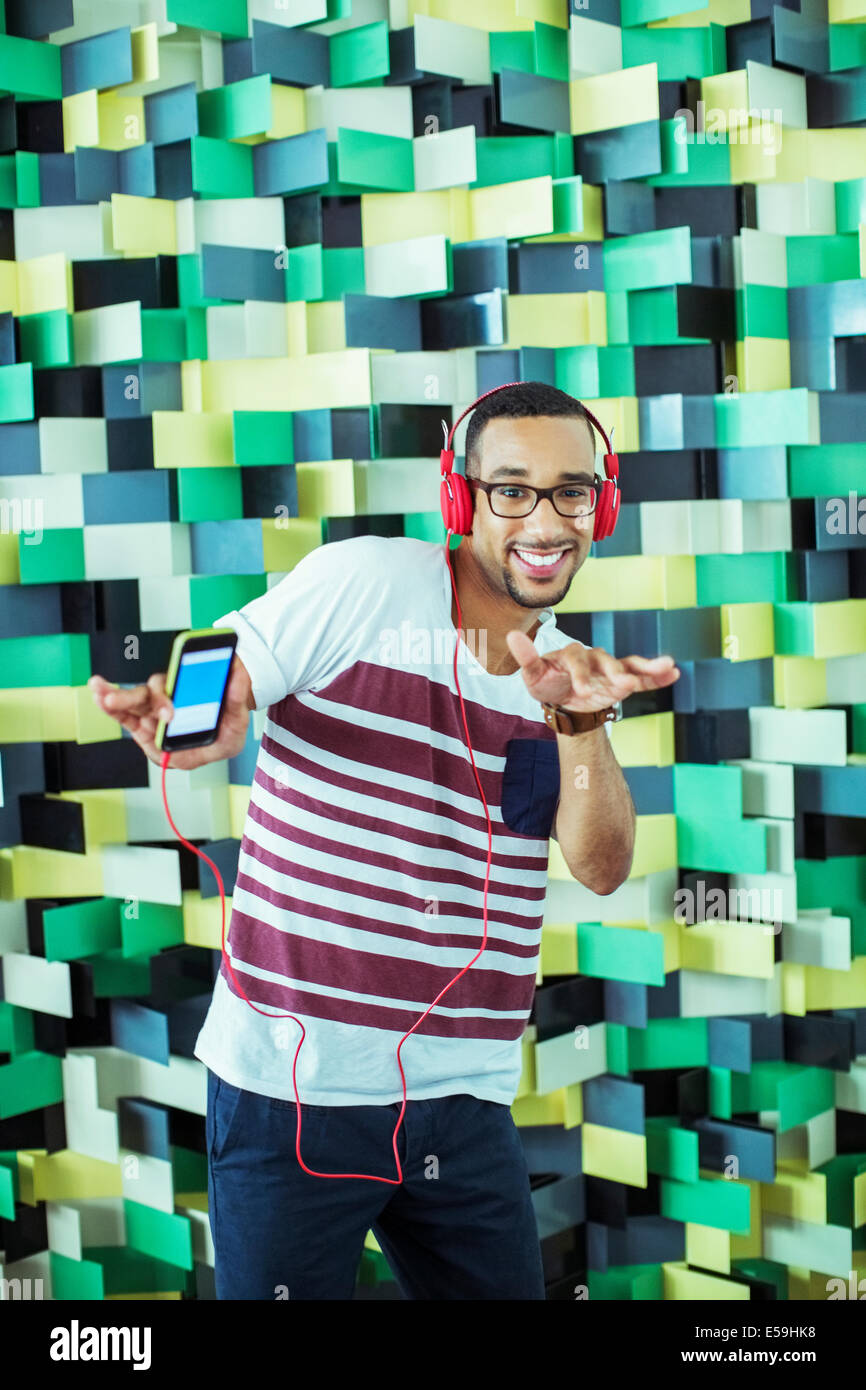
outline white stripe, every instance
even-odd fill
[[[233,955],[229,949],[228,953],[233,966],[258,979],[330,998],[340,998],[354,1003],[379,1005],[386,1008],[410,1009],[422,1015],[429,1006],[432,1000],[420,1002],[394,999],[347,990],[331,985],[327,986],[312,984],[259,967],[246,964]],[[524,1019],[527,1015],[527,1010],[491,1010],[483,1007],[454,1009],[439,1003],[433,1012],[434,1016],[440,1013],[452,1017],[503,1019]],[[277,1006],[265,1004],[265,1008]],[[254,998],[253,1003],[262,1003]]]

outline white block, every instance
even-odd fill
[[[863,700],[866,689],[866,652],[826,659],[827,705],[858,703]]]
[[[75,311],[72,315],[72,331],[75,365],[95,365],[140,360],[143,356],[140,300],[125,303],[113,304],[90,310]]]
[[[445,293],[448,289],[448,239],[443,235],[435,234],[430,236],[414,238],[364,247],[365,286],[367,294],[385,297],[396,297]]]
[[[228,799],[225,789],[206,789],[199,791],[183,791],[169,786],[167,778],[166,793],[172,817],[186,839],[222,839],[231,836],[231,823]],[[170,838],[174,835],[167,820],[160,791],[149,788],[125,788],[123,793],[127,822],[127,837],[130,842]],[[159,774],[160,769],[150,763]]]
[[[767,851],[767,872],[785,875],[793,875],[795,871],[795,853],[794,824],[792,820],[767,817],[754,817],[756,823],[765,825],[767,829],[766,843]]]
[[[782,933],[783,958],[801,964],[836,970],[849,970],[852,962],[851,919],[820,911],[801,913],[796,922],[783,924]]]
[[[747,60],[745,65],[749,108],[756,111],[763,119],[774,120],[783,126],[804,129],[808,126],[806,88],[806,80],[804,75],[760,63],[753,60]]]
[[[48,475],[40,473],[0,476],[0,528],[5,534],[14,531],[24,534],[27,545],[27,535],[44,530],[59,528],[79,528],[83,526],[83,488],[80,474]]]
[[[682,1018],[721,1017],[731,1014],[762,1014],[771,1015],[781,1010],[781,991],[777,970],[772,979],[729,975],[719,972],[682,969],[680,973],[680,1014]]]
[[[748,816],[771,816],[775,818],[793,819],[795,814],[794,795],[794,771],[790,764],[759,762],[749,759],[729,760],[723,765],[742,768],[743,815]]]
[[[337,142],[339,128],[359,130],[410,140],[414,139],[414,123],[411,88],[407,85],[372,87],[325,88],[319,85],[305,89],[306,130],[325,128],[328,142]],[[417,45],[418,16],[415,23],[416,41]],[[487,33],[483,35],[486,44]]]
[[[489,85],[491,81],[489,33],[485,30],[434,18],[416,12],[414,20],[415,52],[416,67],[422,71],[460,78],[466,84]],[[352,89],[353,95],[360,89]],[[471,10],[467,15],[471,20]]]
[[[618,24],[605,23],[572,13],[569,18],[569,76],[570,80],[621,70],[623,66],[622,51],[622,29]]]
[[[789,500],[746,500],[742,502],[742,543],[744,552],[764,551],[769,552],[786,551],[792,549],[791,510]]]
[[[787,260],[786,239],[784,233],[780,233],[748,228],[743,228],[738,236],[733,239],[735,283],[735,288],[740,289],[746,284],[759,284],[787,288]]]
[[[107,422],[103,417],[69,417],[43,416],[38,421],[41,471],[46,474],[80,474],[103,473],[108,471]]]
[[[845,765],[847,759],[846,742],[846,718],[844,710],[788,710],[765,707],[753,707],[749,711],[751,758],[762,761],[783,762],[795,765]]]
[[[674,894],[677,888],[678,874],[676,869],[666,869],[658,872],[627,880],[609,896],[596,895],[576,880],[548,880],[543,916],[544,923],[557,924],[584,921],[600,921],[611,924],[641,922],[650,925],[670,920],[674,910]]]
[[[204,198],[190,201],[193,213],[194,252],[200,255],[203,244],[207,244],[272,251],[276,252],[285,245],[285,225],[283,201],[280,196],[243,198]]]
[[[477,177],[476,136],[475,126],[465,126],[453,130],[435,131],[431,128],[430,133],[415,137],[413,141],[414,186],[416,192],[430,191],[473,184]]]
[[[847,1280],[849,1271],[853,1268],[853,1234],[850,1228],[802,1221],[765,1210],[762,1216],[762,1254],[764,1258],[786,1265],[801,1267],[831,1276],[836,1276]]]
[[[189,526],[182,523],[157,522],[83,526],[86,578],[91,580],[129,578],[140,579],[144,576],[161,575],[189,575],[192,571]]]
[[[475,349],[458,349],[453,351],[375,352],[371,355],[372,398],[374,402],[441,404],[449,422],[460,414],[455,403],[462,399],[466,405],[477,397]],[[465,420],[455,435],[455,447],[461,430],[465,435]]]
[[[0,955],[10,952],[28,952],[26,903],[24,899],[0,900]]]
[[[729,888],[740,893],[749,893],[753,895],[750,899],[739,898],[738,901],[759,901],[753,897],[756,892],[762,894],[760,901],[770,903],[773,922],[789,923],[797,921],[797,881],[795,875],[768,872],[763,874],[731,874],[729,880]]]
[[[167,632],[191,628],[191,601],[189,577],[177,575],[168,577],[143,577],[138,582],[141,627],[141,631],[158,631]]]
[[[3,955],[3,977],[4,999],[9,1004],[66,1018],[73,1018],[72,996],[69,964],[64,961],[50,962],[38,956],[11,952]]]
[[[13,208],[12,213],[16,260],[22,261],[61,252],[69,261],[118,258],[105,234],[105,221],[102,208],[111,204],[67,204],[62,206],[45,206],[34,208]]]
[[[835,186],[833,182],[808,177],[798,183],[760,183],[756,185],[756,205],[760,230],[782,235],[827,235],[836,233]]]
[[[174,1213],[174,1206],[171,1162],[154,1156],[121,1148],[119,1157],[122,1189],[124,1198],[169,1214]]]
[[[584,1035],[586,1046],[575,1047],[576,1035],[571,1031],[535,1044],[534,1049],[536,1080],[536,1094],[543,1095],[560,1088],[603,1075],[607,1070],[606,1037],[606,1025],[602,1023],[588,1025]]]
[[[99,1099],[97,1086],[98,1074],[94,1057],[69,1049],[62,1060],[64,1113],[67,1147],[73,1151],[111,1163],[116,1162],[118,1157],[118,1123],[115,1105],[110,1109]]]
[[[355,467],[356,514],[400,514],[435,511],[439,508],[440,471],[438,459],[425,458],[408,459],[357,460]]]
[[[131,845],[104,845],[101,849],[104,895],[108,897],[135,898],[150,902],[182,906],[179,856],[175,850]]]

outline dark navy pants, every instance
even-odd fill
[[[523,1145],[508,1106],[461,1093],[432,1100],[408,1100],[397,1142],[404,1181],[397,1185],[358,1179],[314,1178],[300,1167],[295,1154],[297,1105],[234,1087],[208,1070],[207,1131],[209,1216],[215,1251],[215,1278],[217,1299],[276,1300],[352,1300],[366,1232],[372,1229],[405,1299],[544,1300],[545,1292],[538,1235]],[[392,1138],[402,1104],[316,1107],[302,1104],[301,1156],[307,1167],[323,1173],[365,1173],[396,1178]]]

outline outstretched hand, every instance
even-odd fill
[[[537,700],[577,712],[598,711],[623,700],[634,692],[662,688],[674,683],[682,674],[671,656],[652,658],[632,656],[617,659],[599,647],[584,647],[580,642],[572,642],[554,652],[541,655],[525,632],[515,629],[507,632],[506,639],[509,649],[521,668],[526,686],[531,696]]]

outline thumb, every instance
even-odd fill
[[[509,631],[506,635],[506,641],[512,655],[519,664],[526,679],[531,683],[538,681],[544,676],[549,668],[549,664],[540,656],[531,639],[522,631],[516,629]]]

